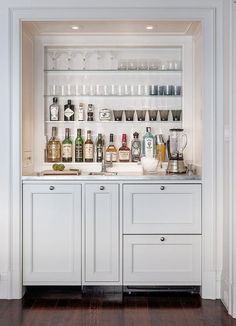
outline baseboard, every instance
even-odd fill
[[[221,294],[220,298],[225,307],[226,307],[227,311],[229,310],[229,281],[226,279],[222,279],[221,282]]]
[[[9,287],[10,289],[9,283],[10,285],[10,280],[9,273],[0,272],[0,299],[10,299],[10,294]]]

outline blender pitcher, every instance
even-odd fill
[[[167,169],[167,173],[184,173],[186,172],[186,168],[184,164],[183,152],[185,148],[187,145],[187,136],[184,132],[183,134],[183,129],[176,128],[174,129],[170,129],[170,133],[167,146],[168,148],[168,154],[169,160]]]

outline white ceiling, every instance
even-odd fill
[[[171,35],[193,35],[200,23],[199,22],[185,21],[74,21],[46,22],[38,21],[36,22],[23,22],[23,28],[29,31],[34,35],[42,34],[43,35],[52,35],[65,34],[69,35],[78,34],[146,34]],[[145,26],[149,26],[153,26],[153,30],[147,30]],[[77,30],[72,30],[71,26],[77,26],[80,28]]]

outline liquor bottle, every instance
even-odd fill
[[[151,158],[155,157],[155,138],[152,134],[151,132],[151,128],[149,127],[146,128],[146,133],[143,138],[143,155],[146,157],[151,157]]]
[[[138,139],[139,135],[136,131],[133,135],[134,138],[133,139],[131,145],[131,156],[132,162],[136,162],[140,161],[141,155],[141,141]]]
[[[114,144],[114,135],[112,134],[110,134],[110,140],[109,145],[106,150],[106,162],[116,162],[117,160],[117,149]]]
[[[74,105],[71,104],[71,100],[68,100],[68,102],[64,107],[64,121],[74,121]]]
[[[87,115],[87,121],[94,121],[94,108],[93,104],[88,104]]]
[[[91,130],[88,130],[87,133],[87,140],[85,142],[84,148],[84,152],[85,162],[93,162],[94,151],[94,147],[93,142],[91,139]]]
[[[75,140],[75,162],[83,162],[83,146],[84,142],[82,137],[81,134],[81,129],[77,129],[77,138]]]
[[[66,128],[65,131],[65,138],[62,143],[62,161],[65,162],[72,162],[72,142],[69,135],[69,128]]]
[[[58,102],[58,100],[55,96],[53,99],[53,103],[49,106],[50,120],[51,121],[59,121],[59,110],[60,110],[59,106],[57,102]]]
[[[58,138],[57,137],[57,129],[56,127],[52,127],[52,136],[48,142],[47,145],[47,162],[60,162],[61,160],[61,144]]]
[[[78,113],[78,121],[84,121],[84,104],[82,103],[79,104]]]
[[[130,160],[130,150],[128,146],[127,145],[127,138],[126,134],[123,134],[122,137],[122,145],[119,149],[119,161],[122,162],[129,162]]]
[[[97,158],[97,162],[102,162],[103,158],[103,143],[102,134],[99,133],[98,135],[98,139],[96,145]]]

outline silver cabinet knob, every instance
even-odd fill
[[[160,240],[160,241],[164,242],[165,241],[165,237],[161,237]]]
[[[104,186],[100,186],[100,190],[104,190],[106,188]]]
[[[164,190],[165,188],[165,186],[162,186],[161,185],[160,190]]]
[[[56,188],[54,186],[50,186],[49,188],[50,190],[54,190]]]

